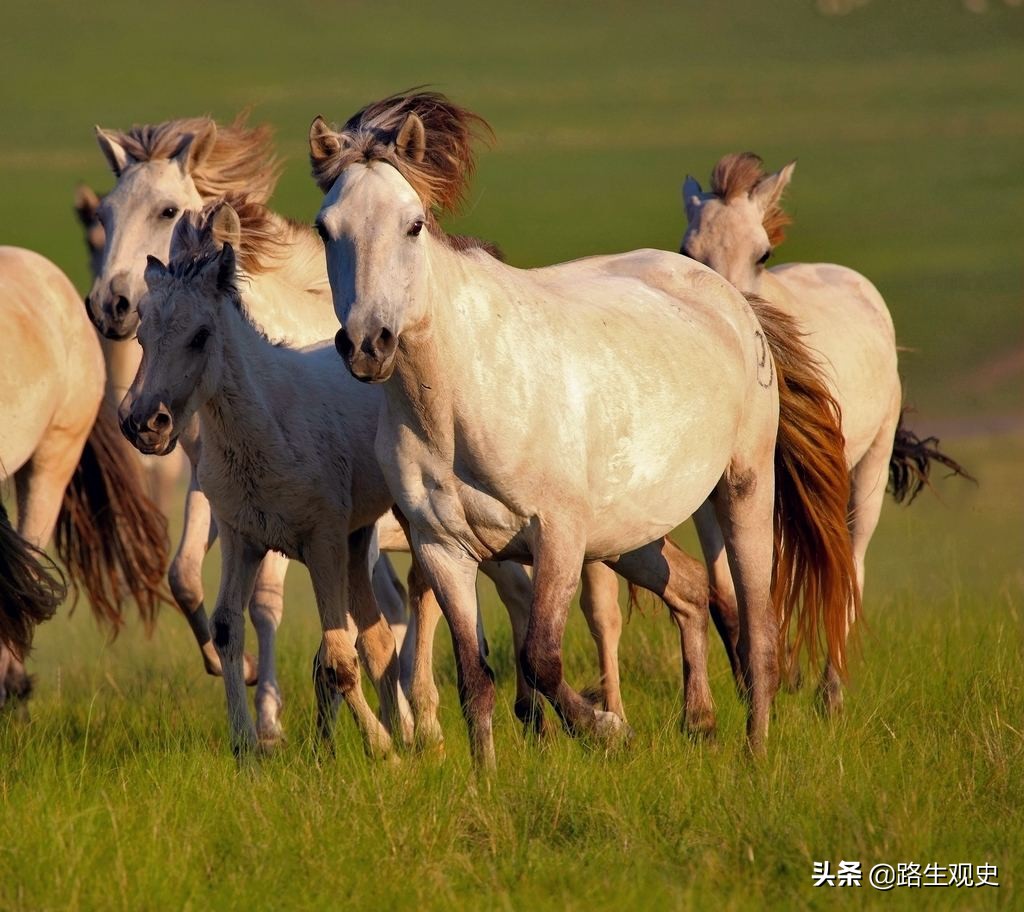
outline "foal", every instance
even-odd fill
[[[138,337],[144,351],[139,372],[121,408],[122,430],[141,452],[160,454],[170,451],[195,414],[200,418],[202,444],[198,474],[222,537],[222,579],[213,621],[214,642],[223,670],[232,740],[236,751],[251,749],[258,737],[247,705],[243,662],[244,608],[252,594],[261,560],[272,549],[304,563],[310,572],[324,636],[315,665],[319,725],[322,736],[329,736],[337,695],[346,701],[373,756],[390,753],[390,733],[402,725],[398,694],[399,664],[394,638],[374,599],[369,569],[374,523],[393,503],[373,455],[372,440],[382,396],[339,370],[332,345],[297,350],[270,343],[242,309],[233,244],[215,249],[211,227],[205,252],[164,265],[151,256],[145,277],[150,292],[141,301]],[[375,718],[361,692],[357,646],[380,696],[383,725]],[[240,228],[235,212],[225,205],[211,216],[219,235],[238,240]]]

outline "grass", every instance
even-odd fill
[[[32,664],[38,686],[31,725],[0,716],[0,910],[312,908],[318,906],[539,909],[876,906],[874,890],[810,888],[813,861],[997,863],[999,890],[895,890],[886,902],[895,906],[1014,907],[1024,853],[1021,522],[1023,438],[944,440],[981,479],[980,487],[949,481],[907,510],[888,505],[869,557],[868,626],[843,719],[827,724],[814,714],[809,693],[779,696],[768,756],[753,764],[742,750],[743,715],[719,649],[713,650],[712,685],[720,713],[716,744],[692,744],[678,734],[678,655],[673,628],[660,617],[633,616],[622,646],[624,696],[637,737],[628,750],[606,754],[559,736],[540,746],[522,741],[512,714],[511,640],[489,584],[481,584],[499,691],[496,730],[499,770],[485,782],[471,774],[447,637],[437,639],[447,759],[406,758],[393,767],[366,761],[350,724],[340,726],[336,758],[318,759],[312,749],[309,659],[318,635],[304,572],[291,572],[279,656],[290,742],[275,758],[237,768],[228,751],[221,685],[203,676],[185,625],[168,612],[152,641],[132,627],[109,647],[84,610],[41,628]],[[365,101],[410,84],[431,82],[493,121],[498,143],[482,157],[473,200],[456,227],[496,239],[520,266],[639,246],[675,247],[684,229],[677,189],[688,170],[705,180],[719,154],[751,147],[773,167],[800,157],[789,200],[796,221],[779,259],[833,260],[859,268],[879,285],[895,313],[907,390],[921,423],[1020,413],[1019,372],[991,369],[1021,350],[1019,217],[1024,199],[1024,13],[994,3],[986,15],[970,15],[954,0],[876,0],[846,18],[821,17],[809,2],[525,2],[496,8],[457,0],[414,9],[392,1],[144,4],[9,0],[0,37],[0,217],[4,241],[44,251],[85,288],[87,264],[69,204],[75,180],[110,186],[89,129],[207,111],[224,120],[253,103],[255,119],[274,121],[288,166],[274,204],[307,221],[319,202],[306,167],[305,131],[315,112],[339,120]],[[593,682],[595,663],[583,620],[574,612],[565,647],[569,680]],[[207,561],[207,591],[215,590],[217,565]]]
[[[628,749],[607,754],[557,735],[542,746],[523,740],[514,719],[511,638],[491,589],[481,586],[500,694],[495,723],[499,768],[492,780],[475,780],[458,709],[448,637],[437,639],[447,758],[404,758],[396,766],[368,762],[348,719],[340,726],[336,758],[318,758],[311,741],[312,695],[306,672],[318,629],[304,571],[292,570],[280,653],[289,742],[276,757],[237,768],[228,748],[221,685],[203,676],[184,624],[168,615],[151,641],[132,628],[108,647],[84,611],[41,629],[33,664],[39,685],[31,724],[0,720],[0,828],[8,835],[0,851],[0,909],[309,908],[327,904],[427,908],[475,906],[550,909],[727,907],[872,907],[878,900],[870,886],[844,892],[810,887],[813,861],[954,862],[998,863],[1001,887],[984,892],[929,890],[928,907],[1013,907],[1024,850],[1024,696],[1019,685],[1022,644],[1019,499],[1024,438],[1001,442],[953,441],[950,448],[981,477],[980,488],[951,480],[907,510],[888,505],[870,557],[867,626],[843,718],[831,724],[817,717],[809,693],[779,695],[768,757],[752,763],[743,750],[743,718],[721,649],[713,649],[712,684],[719,712],[719,737],[714,745],[692,744],[678,733],[677,638],[659,611],[632,617],[623,642],[624,698],[637,736]],[[574,612],[567,639],[567,675],[578,684],[594,679],[595,659],[582,619]],[[896,906],[916,906],[923,897],[905,888],[889,897]]]

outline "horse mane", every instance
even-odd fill
[[[334,154],[313,163],[313,176],[321,190],[325,193],[344,170],[354,163],[385,162],[396,168],[415,190],[426,208],[439,214],[457,212],[464,201],[476,165],[473,144],[478,139],[492,140],[494,131],[482,117],[452,103],[442,93],[408,90],[367,105],[350,117],[338,132],[341,146]],[[395,142],[399,131],[409,114],[417,114],[425,129],[425,156],[418,162],[398,153]]]
[[[217,254],[220,248],[213,233],[212,219],[222,205],[229,204],[238,216],[241,228],[240,242],[234,247],[240,269],[249,276],[264,274],[280,267],[292,248],[306,234],[313,238],[313,232],[307,225],[277,214],[256,198],[246,193],[228,192],[219,198],[207,203],[197,212],[185,212],[176,226],[172,247],[174,260],[197,259]]]
[[[715,164],[711,177],[711,192],[727,203],[741,194],[751,194],[760,182],[769,175],[764,170],[763,159],[755,153],[745,152],[726,154]],[[785,227],[791,223],[792,219],[776,202],[765,212],[762,223],[773,249],[785,240]]]
[[[273,151],[273,131],[268,123],[253,127],[247,126],[248,111],[242,111],[229,126],[217,125],[215,140],[208,157],[190,174],[202,198],[219,197],[231,192],[244,191],[254,199],[264,202],[270,199],[282,169]],[[110,135],[120,144],[131,158],[139,162],[169,159],[178,152],[183,141],[205,128],[211,120],[205,117],[176,119],[154,124],[136,125],[127,131],[110,131]]]

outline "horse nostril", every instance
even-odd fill
[[[397,344],[397,340],[393,333],[385,326],[380,331],[374,346],[376,353],[381,357],[388,357],[394,350]]]
[[[336,333],[335,340],[335,344],[336,350],[341,357],[348,361],[354,350],[354,346],[343,327]]]
[[[171,423],[171,417],[166,411],[160,410],[155,416],[153,420],[153,424],[156,430],[163,431],[169,427]]]
[[[120,318],[126,316],[130,308],[130,304],[127,298],[123,296],[119,296],[115,305],[115,313]]]

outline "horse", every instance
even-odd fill
[[[939,450],[936,439],[921,440],[904,425],[903,393],[897,365],[897,348],[891,315],[880,293],[866,277],[848,268],[832,264],[788,263],[769,268],[765,265],[783,239],[789,219],[780,202],[794,172],[795,161],[768,175],[759,156],[751,153],[725,155],[713,168],[710,191],[705,193],[695,178],[688,176],[681,190],[688,224],[679,252],[712,268],[743,292],[762,296],[792,319],[822,369],[841,411],[846,463],[851,476],[849,523],[859,593],[863,596],[866,552],[878,522],[887,487],[897,502],[911,502],[928,480],[931,465],[939,464],[964,477],[970,477],[964,468]],[[735,618],[733,587],[726,561],[720,557],[722,536],[712,515],[701,514],[701,541],[706,543],[713,586],[726,618]],[[817,688],[820,704],[829,715],[842,709],[843,697],[840,676],[833,663],[827,662]],[[726,638],[736,640],[735,622]]]
[[[449,243],[436,218],[462,201],[474,166],[473,137],[488,129],[483,119],[433,92],[410,92],[365,106],[337,130],[317,116],[309,132],[314,181],[326,196],[316,218],[339,323],[335,346],[353,377],[385,387],[375,449],[389,486],[410,525],[414,552],[431,582],[451,630],[472,756],[478,767],[493,767],[493,680],[475,637],[477,606],[472,592],[477,564],[485,558],[513,559],[533,565],[533,599],[521,661],[528,680],[551,702],[569,733],[617,739],[625,728],[620,718],[585,701],[564,679],[560,649],[569,604],[584,562],[607,561],[630,580],[629,554],[658,541],[711,497],[736,577],[740,624],[739,652],[749,696],[747,739],[755,754],[764,750],[778,674],[779,627],[792,617],[813,643],[821,626],[832,661],[843,668],[846,606],[858,596],[844,515],[849,491],[835,402],[812,370],[793,385],[778,365],[807,354],[801,341],[786,336],[786,320],[765,303],[753,304],[712,270],[674,254],[649,249],[524,271]]]
[[[116,131],[96,128],[96,140],[117,182],[102,200],[97,213],[106,237],[99,269],[85,304],[90,316],[104,338],[128,344],[140,359],[135,334],[138,324],[137,304],[145,291],[144,271],[148,254],[168,259],[173,229],[183,213],[231,191],[244,190],[252,199],[265,201],[271,195],[279,173],[269,126],[248,127],[243,114],[226,127],[208,118],[183,118]],[[213,644],[204,602],[201,572],[203,557],[217,536],[207,500],[198,483],[196,471],[202,445],[196,428],[181,434],[182,447],[190,463],[190,480],[185,502],[182,536],[168,573],[172,595],[188,621],[209,674],[220,675],[220,659]],[[281,696],[276,679],[275,640],[283,609],[283,589],[288,560],[272,551],[261,565],[249,611],[259,641],[258,662],[245,655],[246,682],[256,685],[257,720],[262,741],[269,743],[284,735],[280,722]],[[270,263],[253,270],[246,291],[246,305],[262,327],[274,337],[305,345],[327,337],[334,331],[328,308],[316,305],[327,284],[318,280],[314,270],[306,269],[303,297],[289,299],[289,312],[276,305],[277,278]]]
[[[99,209],[103,198],[89,185],[81,183],[75,187],[74,210],[83,231],[92,279],[96,279],[101,269],[105,240],[105,231],[99,217]],[[106,368],[108,398],[116,409],[135,375],[141,355],[138,345],[131,340],[120,340],[103,337],[101,341]],[[176,502],[177,487],[184,468],[184,458],[180,449],[168,458],[158,459],[136,454],[142,463],[151,498],[156,502],[165,516],[169,516]]]
[[[13,562],[4,574],[4,628],[0,656],[6,693],[28,696],[28,680],[22,663],[34,625],[52,614],[64,593],[63,581],[48,577],[37,553],[53,540],[74,592],[84,589],[95,617],[115,634],[124,621],[124,600],[134,598],[146,627],[151,629],[164,596],[162,581],[167,561],[166,525],[145,492],[132,451],[120,436],[114,412],[103,404],[104,370],[99,343],[70,280],[53,263],[33,251],[0,246],[0,302],[5,318],[0,350],[0,483],[13,476],[18,513],[17,540],[13,540],[4,514],[3,551]]]
[[[202,442],[198,476],[217,522],[223,553],[220,591],[212,618],[215,645],[222,664],[233,747],[239,752],[253,749],[259,740],[246,703],[243,659],[244,607],[251,596],[260,563],[270,549],[308,566],[324,635],[315,665],[319,731],[324,738],[330,736],[333,707],[339,697],[347,703],[373,756],[391,753],[391,732],[401,731],[398,652],[391,629],[377,606],[371,583],[370,549],[375,523],[393,503],[374,457],[372,443],[381,397],[337,368],[333,347],[327,343],[300,351],[272,343],[252,322],[242,304],[234,248],[229,240],[221,248],[171,261],[169,266],[150,256],[145,276],[149,291],[140,303],[138,338],[144,353],[139,371],[120,409],[122,431],[139,450],[158,455],[173,449],[181,432],[199,416]],[[357,644],[380,697],[383,726],[370,710],[361,690]],[[232,208],[223,205],[212,216],[237,244],[241,226]]]

